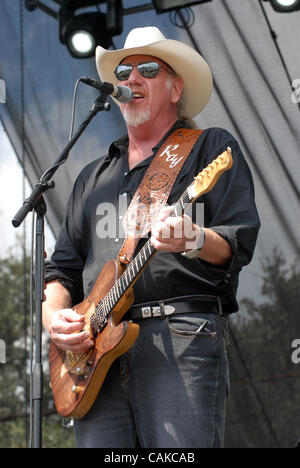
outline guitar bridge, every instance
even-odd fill
[[[64,363],[65,367],[71,374],[80,375],[84,375],[86,366],[89,365],[89,360],[92,354],[94,348],[90,348],[88,351],[80,353],[73,353],[69,351],[66,351],[66,355]]]

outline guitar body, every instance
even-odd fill
[[[51,341],[49,357],[51,387],[57,411],[64,417],[81,418],[86,414],[93,404],[101,387],[109,369],[114,360],[132,347],[139,333],[139,326],[131,322],[120,320],[132,304],[134,299],[132,287],[122,297],[118,304],[111,312],[107,323],[101,332],[96,336],[94,346],[86,352],[75,354],[61,350]],[[116,260],[110,260],[105,266],[98,277],[93,289],[87,299],[73,308],[77,313],[85,316],[85,329],[91,331],[90,318],[95,311],[97,305],[111,289],[123,271],[123,265]]]

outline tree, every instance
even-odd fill
[[[6,350],[6,363],[0,365],[0,447],[13,448],[23,448],[28,446],[30,437],[29,424],[29,371],[30,367],[28,350],[29,346],[29,258],[25,262],[14,253],[0,260],[0,286],[1,308],[0,339],[5,340]],[[43,351],[44,371],[43,430],[43,447],[74,447],[73,431],[64,428],[55,410],[49,383],[48,367],[47,363],[48,357],[48,342],[45,338]]]
[[[252,298],[245,298],[241,303],[241,309],[235,322],[231,326],[231,336],[229,350],[229,356],[231,371],[231,395],[228,408],[229,414],[227,422],[227,446],[236,447],[293,447],[300,438],[299,414],[300,410],[300,365],[292,362],[292,344],[295,339],[300,338],[300,316],[299,312],[300,296],[300,268],[298,260],[288,268],[283,255],[274,249],[272,257],[262,261],[262,294],[265,300],[260,302]]]

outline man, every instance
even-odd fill
[[[250,172],[237,143],[229,133],[222,129],[210,128],[201,134],[183,166],[170,193],[167,206],[162,209],[152,227],[151,243],[159,252],[145,270],[134,286],[135,304],[124,316],[140,324],[140,333],[133,347],[113,363],[93,407],[84,418],[74,423],[78,447],[223,447],[226,398],[228,390],[228,374],[225,341],[229,313],[238,311],[236,296],[239,272],[252,258],[260,222],[255,207],[253,184]],[[93,344],[93,339],[87,331],[82,331],[83,318],[70,308],[89,294],[99,273],[107,261],[117,256],[123,240],[96,235],[99,218],[97,208],[101,203],[111,203],[118,209],[120,196],[131,201],[147,169],[164,141],[175,129],[187,126],[187,120],[196,116],[208,102],[213,87],[210,69],[201,56],[185,44],[165,38],[156,27],[137,28],[129,33],[123,49],[114,51],[97,48],[96,59],[101,80],[128,86],[133,90],[134,100],[119,105],[128,129],[128,135],[112,144],[107,155],[87,166],[78,177],[68,204],[67,214],[51,262],[47,265],[44,310],[44,323],[52,339],[59,348],[76,353],[88,350]],[[188,216],[171,216],[171,208],[199,172],[228,147],[232,148],[234,164],[232,169],[223,174],[213,189],[198,200],[204,203],[204,229]],[[144,307],[161,311],[147,319],[142,312]],[[173,313],[166,317],[167,306],[172,307]],[[137,250],[146,240],[141,238]]]

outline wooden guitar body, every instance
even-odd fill
[[[132,347],[139,333],[139,326],[131,322],[120,321],[133,302],[134,298],[131,287],[122,297],[110,314],[107,324],[95,339],[94,347],[84,353],[75,354],[61,350],[51,341],[49,358],[51,386],[57,411],[64,417],[79,419],[84,416],[93,404],[111,365],[116,358]],[[90,318],[95,312],[96,307],[111,289],[122,273],[124,267],[116,260],[110,260],[101,272],[90,294],[86,300],[73,308],[78,313],[85,316],[85,329],[90,330]]]

